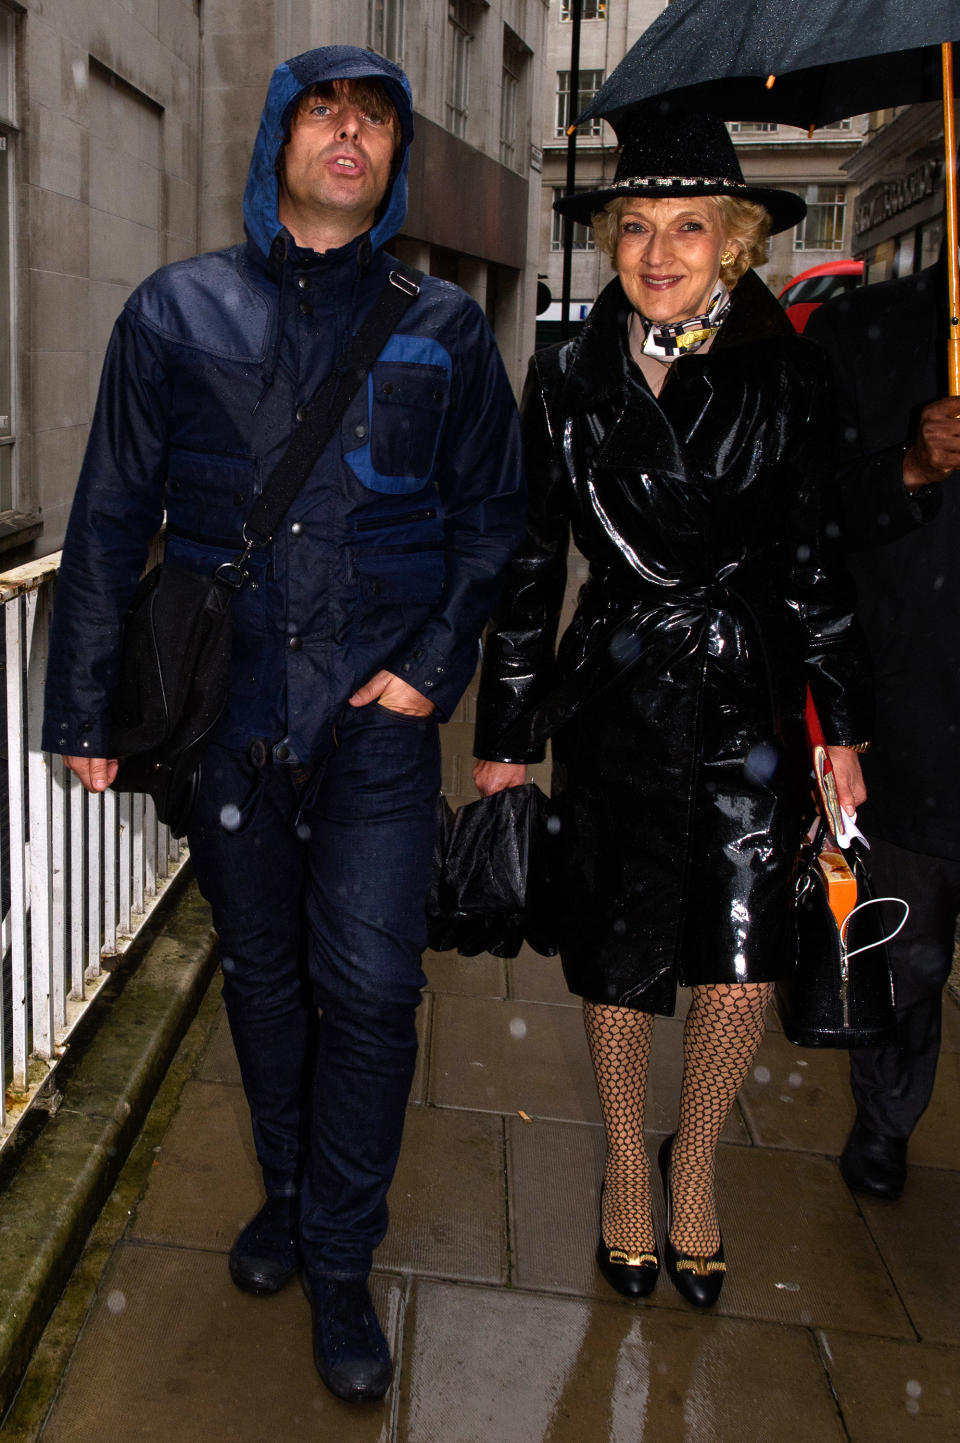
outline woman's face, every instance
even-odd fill
[[[614,260],[623,288],[632,305],[646,318],[659,324],[674,324],[704,313],[720,272],[720,254],[726,249],[739,254],[737,242],[728,242],[723,230],[720,212],[712,196],[653,199],[633,196],[627,200],[619,225],[619,235]]]

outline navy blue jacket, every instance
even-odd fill
[[[57,593],[47,685],[43,747],[73,755],[109,756],[109,706],[118,672],[122,627],[151,539],[167,516],[167,557],[206,573],[238,553],[243,521],[289,441],[298,413],[345,351],[395,263],[382,247],[404,222],[412,110],[407,80],[398,68],[369,51],[329,46],[278,66],[270,83],[243,201],[247,243],[163,267],[136,289],[118,320],[107,353],[89,443],[69,523]],[[327,746],[336,717],[351,693],[382,667],[396,673],[435,702],[441,717],[449,717],[476,666],[479,634],[495,603],[504,566],[523,535],[524,513],[518,428],[513,397],[484,314],[458,287],[425,276],[419,298],[407,312],[293,505],[271,546],[253,556],[252,577],[238,597],[230,699],[214,739],[236,749],[262,738],[287,760],[305,762]],[[276,164],[297,95],[314,82],[363,75],[381,78],[402,117],[402,160],[371,231],[342,248],[321,254],[298,248],[278,219]]]

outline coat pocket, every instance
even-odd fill
[[[345,461],[363,485],[370,490],[384,494],[411,494],[423,488],[433,469],[448,400],[450,375],[443,365],[382,359],[374,366],[368,379],[362,406],[355,403],[343,429]]]

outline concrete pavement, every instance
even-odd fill
[[[894,1205],[853,1197],[835,1163],[852,1116],[844,1054],[793,1049],[771,1016],[765,1042],[724,1135],[718,1172],[729,1275],[717,1309],[703,1316],[682,1303],[664,1275],[649,1302],[632,1306],[609,1289],[594,1266],[603,1137],[578,1005],[565,991],[557,963],[525,951],[515,962],[432,953],[425,964],[431,982],[420,1015],[422,1050],[399,1171],[391,1194],[391,1229],[377,1256],[374,1291],[398,1364],[386,1403],[355,1408],[329,1397],[312,1370],[309,1309],[296,1283],[272,1300],[245,1297],[230,1283],[225,1259],[234,1235],[261,1202],[249,1124],[226,1024],[214,984],[81,1267],[69,1316],[56,1317],[4,1431],[24,1443],[301,1443],[680,1443],[818,1443],[822,1440],[939,1443],[960,1437],[960,1260],[953,1240],[960,1207],[960,1010],[948,997],[945,1048],[934,1100],[913,1141],[907,1192]],[[678,1093],[681,1020],[657,1022],[647,1122],[650,1153],[673,1124]],[[445,785],[453,803],[469,795],[470,698],[445,733]]]

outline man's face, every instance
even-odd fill
[[[394,111],[389,106],[370,103],[368,87],[366,104],[354,98],[352,81],[334,81],[333,93],[324,98],[314,96],[296,111],[291,122],[289,142],[285,145],[281,187],[281,201],[287,200],[300,215],[341,222],[349,217],[355,237],[370,228],[390,180],[391,167],[397,140]]]

